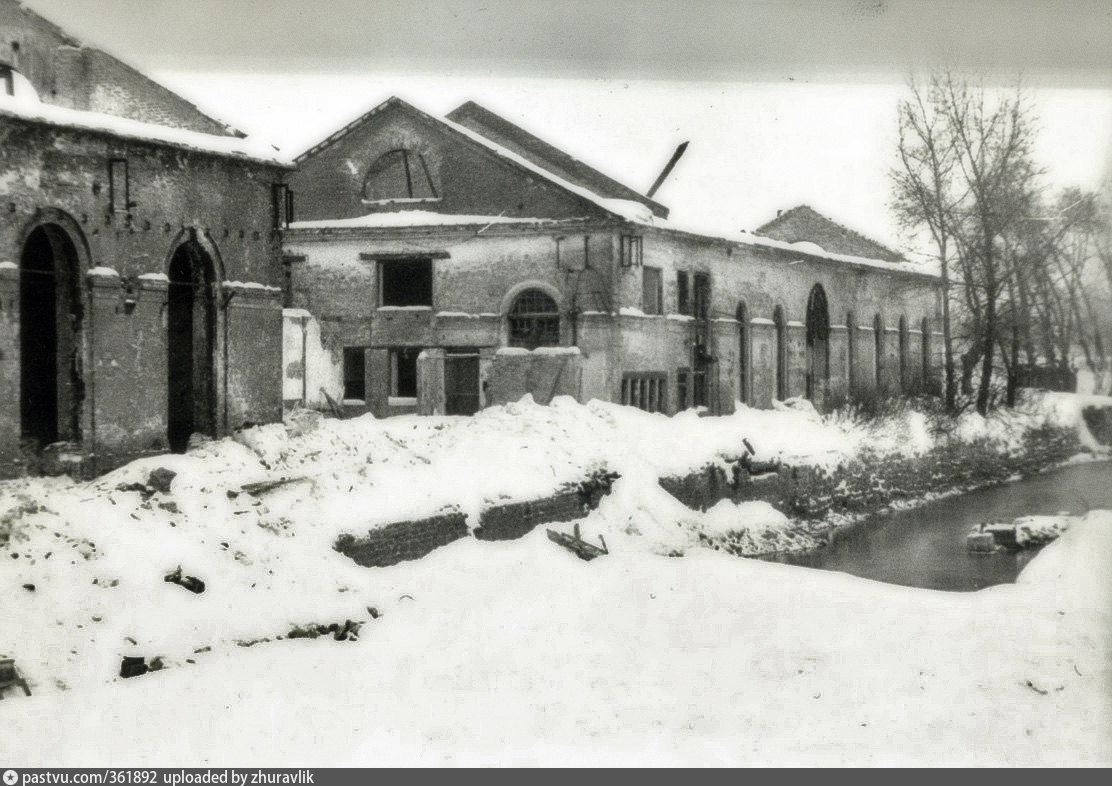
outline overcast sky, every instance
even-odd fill
[[[92,42],[108,46],[148,70],[444,70],[542,75],[699,80],[761,76],[805,78],[844,73],[905,73],[908,66],[935,63],[1053,73],[1064,79],[1108,81],[1112,68],[1112,2],[1100,0],[188,0],[24,0]]]
[[[544,0],[23,0],[70,32],[149,72],[217,116],[297,153],[392,94],[440,114],[471,98],[638,189],[647,188],[678,142],[691,140],[687,154],[659,194],[676,218],[707,227],[754,229],[781,209],[803,202],[891,243],[897,238],[888,210],[895,105],[910,73],[940,66],[974,70],[1004,84],[1020,76],[1033,89],[1041,126],[1039,153],[1054,182],[1094,188],[1107,168],[1112,138],[1112,0]]]

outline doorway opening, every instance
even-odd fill
[[[215,356],[214,343],[216,329],[215,278],[213,261],[196,240],[190,240],[177,248],[170,262],[167,321],[168,379],[167,437],[171,451],[180,453],[186,450],[191,435],[197,433],[215,437],[216,426]]]
[[[58,441],[77,442],[81,440],[81,416],[85,393],[83,380],[82,343],[83,306],[81,292],[77,249],[68,233],[58,224],[44,224],[33,230],[25,242],[20,261],[20,397],[21,437],[33,451]]]

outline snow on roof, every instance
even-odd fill
[[[125,138],[168,145],[197,152],[248,160],[291,168],[292,162],[273,146],[248,138],[207,134],[195,131],[147,123],[111,115],[72,109],[38,102],[26,96],[16,99],[0,94],[0,117],[8,116],[70,129],[106,133]]]
[[[633,224],[704,238],[787,251],[827,260],[928,277],[938,277],[936,272],[914,264],[827,252],[819,248],[805,250],[788,243],[743,232],[723,234],[709,234],[703,229],[688,228],[671,220],[656,217],[646,205],[630,200],[601,197],[588,189],[568,181],[474,131],[451,120],[429,114],[395,96],[380,104],[297,157],[299,162],[334,143],[374,115],[392,106],[397,106],[451,130],[502,158],[595,205],[611,216]],[[390,226],[442,226],[447,223],[440,214],[424,213],[424,219],[415,216],[412,222],[396,213],[376,215],[394,215],[394,223],[376,224],[372,216],[351,219],[305,222],[295,222],[290,228],[336,228],[342,222],[369,222],[342,225],[363,228]],[[526,219],[527,222],[539,223],[542,219]],[[423,211],[411,211],[419,215]]]
[[[492,225],[493,224],[555,224],[566,220],[531,217],[523,217],[451,214],[444,214],[427,211],[411,210],[412,211],[380,212],[352,218],[295,221],[290,224],[289,229],[347,229],[370,228]]]
[[[932,266],[907,262],[891,262],[883,260],[829,252],[814,244],[787,243],[746,232],[711,234],[704,230],[691,228],[671,220],[665,220],[654,217],[647,221],[630,219],[632,222],[657,229],[698,237],[785,251],[811,258],[815,258],[890,271],[936,278],[939,274]]]

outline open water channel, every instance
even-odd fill
[[[1103,461],[1071,465],[1017,481],[938,500],[914,509],[873,515],[861,522],[836,533],[830,546],[810,553],[772,557],[775,561],[849,573],[857,576],[900,585],[955,591],[969,591],[1000,583],[1012,583],[1022,568],[1036,555],[1036,550],[979,555],[967,552],[965,538],[971,528],[985,520],[1011,520],[1019,516],[1085,512],[1097,508],[1112,509],[1112,462]]]

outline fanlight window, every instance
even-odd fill
[[[379,201],[417,199],[437,199],[438,195],[423,155],[407,149],[397,149],[388,152],[379,157],[368,170],[364,184],[364,198],[369,201]]]
[[[514,300],[508,314],[509,346],[533,349],[542,346],[555,346],[559,345],[560,318],[556,302],[546,293],[538,289],[529,289],[520,293]]]

